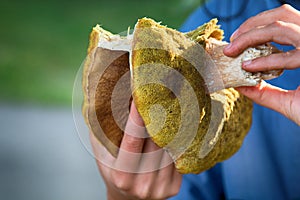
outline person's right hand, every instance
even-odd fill
[[[161,149],[148,138],[135,137],[134,135],[138,136],[142,136],[145,134],[145,130],[143,122],[133,103],[132,102],[130,113],[118,155],[116,159],[107,152],[100,152],[97,150],[96,145],[100,145],[94,136],[91,134],[91,140],[94,150],[95,156],[105,153],[105,160],[97,160],[97,164],[100,172],[106,184],[108,200],[151,199],[159,200],[168,198],[177,194],[180,188],[182,179],[182,175],[177,172],[167,153]],[[155,154],[155,156],[144,156],[144,153],[158,151],[162,153]],[[128,152],[135,153],[136,156],[128,156]],[[108,166],[103,163],[114,163],[114,166]],[[168,166],[161,166],[166,160],[167,160]],[[145,172],[145,169],[150,169],[149,172]],[[122,171],[125,169],[129,171]]]
[[[300,68],[300,11],[297,10],[288,5],[283,5],[281,7],[263,12],[250,18],[241,25],[231,37],[231,44],[224,49],[224,54],[231,57],[235,57],[249,47],[252,47],[269,42],[273,42],[285,45],[291,45],[296,48],[287,52],[278,53],[263,57],[258,58],[251,61],[247,61],[243,63],[243,68],[248,71],[252,72],[273,70],[274,69],[293,69]],[[247,87],[240,87],[236,89],[257,103],[281,113],[295,122],[300,126],[300,86],[299,84],[295,90],[285,90],[271,85],[265,82],[263,82],[257,86]]]

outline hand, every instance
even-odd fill
[[[244,62],[242,67],[246,70],[251,72],[260,71],[265,71],[273,69],[295,69],[300,67],[300,12],[288,5],[284,5],[272,10],[266,11],[245,21],[235,32],[231,37],[231,43],[224,50],[225,55],[233,57],[237,56],[247,48],[252,47],[269,42],[274,42],[285,45],[292,45],[296,48],[290,51],[274,54],[264,57],[258,58],[254,60]],[[300,86],[298,85],[296,90],[286,90],[272,86],[264,82],[260,83],[262,84],[252,87],[242,87],[236,88],[242,93],[257,103],[261,105],[272,109],[283,114],[300,125]]]
[[[135,137],[134,134],[137,136],[141,136],[146,133],[143,122],[134,105],[132,104],[128,121],[124,132],[124,136],[121,144],[119,153],[117,159],[110,155],[110,153],[97,150],[98,141],[91,135],[91,140],[96,158],[101,153],[106,153],[105,160],[97,160],[98,167],[107,187],[108,200],[147,199],[164,199],[176,195],[180,188],[182,177],[182,175],[177,172],[171,159],[167,153],[152,142],[150,138]],[[154,151],[159,153],[152,156],[145,156],[145,153],[154,152]],[[108,166],[104,163],[113,163],[113,166]],[[146,172],[148,168],[149,172]]]

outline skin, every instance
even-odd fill
[[[249,47],[252,47],[269,42],[273,42],[285,45],[291,45],[295,47],[295,49],[290,51],[274,54],[256,59],[248,62],[244,62],[242,67],[246,70],[252,72],[261,71],[265,71],[273,69],[281,69],[292,70],[300,67],[300,12],[288,5],[284,5],[280,7],[272,10],[263,12],[245,21],[234,33],[231,37],[231,42],[224,50],[224,54],[231,57],[235,57]],[[300,125],[300,88],[299,84],[295,90],[285,90],[271,85],[263,81],[261,84],[251,87],[240,87],[236,89],[257,103],[281,113],[299,125]]]
[[[161,148],[154,144],[150,138],[142,138],[134,136],[131,130],[138,130],[134,133],[136,136],[145,134],[145,129],[135,129],[134,124],[140,126],[144,126],[142,119],[138,113],[134,104],[132,104],[131,107],[129,119],[126,126],[123,139],[121,144],[119,153],[117,158],[112,157],[107,151],[105,159],[115,164],[114,167],[110,166],[107,166],[97,159],[97,165],[106,185],[108,200],[128,200],[145,199],[162,200],[176,195],[179,191],[181,185],[182,177],[176,170],[173,163],[161,168],[159,166],[163,159],[168,159],[169,157],[165,151],[162,151],[161,155],[144,159],[142,153],[152,152]],[[147,165],[156,165],[157,170],[148,172],[138,173],[139,169],[142,169],[146,162]],[[96,158],[100,152],[96,150],[96,145],[99,145],[96,139],[91,135],[92,146],[93,146]],[[135,170],[137,173],[126,172],[116,169],[119,166],[123,166],[128,165],[130,171]],[[141,157],[130,157],[123,150],[135,153],[140,153]],[[131,123],[128,122],[132,119]]]

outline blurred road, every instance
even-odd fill
[[[105,200],[105,188],[100,176],[93,158],[85,149],[81,143],[76,131],[72,115],[72,110],[69,108],[61,108],[11,105],[7,104],[0,104],[0,199],[7,200],[70,200],[80,200],[84,199],[93,200]]]

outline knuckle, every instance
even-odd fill
[[[132,136],[128,136],[127,138],[126,136],[126,143],[131,146],[134,147],[141,145],[140,144],[140,138]]]
[[[126,146],[127,145],[125,150],[127,150],[131,152],[137,152],[141,151],[141,143],[139,139],[134,137],[128,137],[126,142]]]
[[[274,28],[279,29],[284,28],[286,25],[286,23],[282,21],[276,20],[278,21],[276,21],[272,23],[271,24],[270,26]]]
[[[289,52],[285,52],[281,54],[281,58],[280,59],[281,63],[280,64],[284,66],[282,66],[283,68],[287,68],[287,69],[291,67],[292,66],[294,62],[293,55],[294,55],[293,53],[288,51]]]
[[[118,180],[114,182],[114,186],[118,189],[124,191],[129,191],[130,188],[126,181],[122,180]]]
[[[231,52],[233,52],[231,56],[236,56],[240,54],[248,47],[251,42],[247,36],[246,38],[244,34],[242,34],[242,35],[235,39],[234,41],[234,45],[232,45],[231,50]]]
[[[117,172],[113,173],[112,174],[111,176],[112,182],[116,188],[123,191],[128,191],[131,187],[131,185],[129,181],[130,180],[133,178],[129,179],[131,178],[125,175],[119,174],[122,172],[118,173],[120,172],[115,173]]]
[[[295,46],[297,53],[296,51],[297,55],[300,51],[300,39],[297,39],[295,42],[294,46]]]
[[[252,37],[249,37],[245,39],[246,43],[247,45],[248,43],[247,48],[251,46],[255,46],[256,42],[256,38]]]
[[[255,46],[256,42],[257,44],[256,38],[252,37],[253,33],[247,32],[249,33],[246,33],[240,36],[237,40],[236,46],[236,50],[240,53],[241,53],[248,48],[252,46]]]
[[[284,60],[288,59],[292,57],[292,53],[288,51],[288,52],[283,53],[281,54],[282,56],[283,61]]]
[[[278,61],[278,56],[274,54],[272,54],[270,55],[261,57],[254,60],[257,67],[263,67],[264,72],[265,71],[267,71],[272,70],[277,68],[275,67],[278,67],[279,62],[278,64],[279,59]]]
[[[292,6],[289,5],[289,4],[286,4],[282,5],[279,9],[284,12],[292,10]]]
[[[143,138],[135,137],[127,134],[125,135],[124,135],[121,145],[121,149],[126,151],[138,153],[142,151],[142,148],[144,143],[144,139]]]
[[[139,199],[146,200],[144,199],[149,199],[151,196],[151,190],[150,192],[149,188],[144,188],[146,189],[140,189],[135,192],[135,196]]]
[[[299,66],[300,62],[299,58],[300,56],[300,51],[296,49],[294,50],[290,50],[292,51],[285,52],[281,54],[281,64],[284,69],[290,69],[297,68]]]
[[[153,193],[154,195],[154,192],[152,188],[152,183],[153,183],[151,178],[146,178],[148,179],[140,179],[140,184],[136,184],[136,185],[135,189],[134,187],[135,195],[138,199],[150,199],[150,196],[151,198]]]

